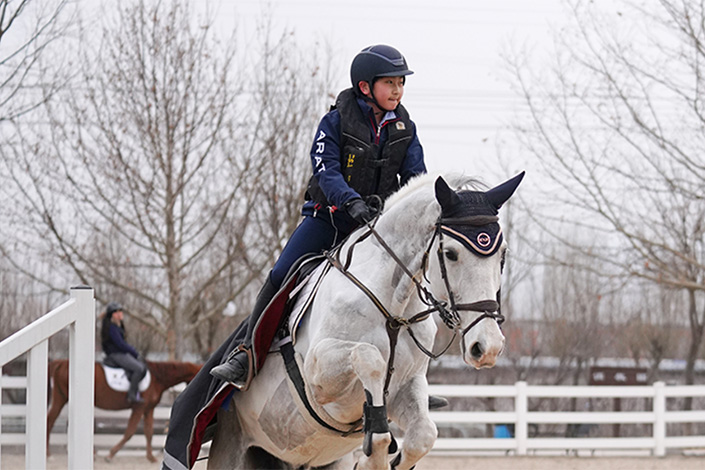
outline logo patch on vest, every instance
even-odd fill
[[[406,128],[404,122],[400,121],[397,121],[395,125],[397,130],[405,130]]]

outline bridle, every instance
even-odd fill
[[[329,263],[344,275],[367,296],[386,319],[385,324],[390,343],[390,353],[384,390],[385,398],[388,393],[388,388],[394,368],[395,349],[399,332],[403,326],[408,332],[419,350],[432,359],[436,359],[444,354],[449,348],[456,336],[460,335],[464,350],[465,335],[482,320],[490,318],[500,324],[505,320],[500,311],[499,292],[496,300],[483,300],[470,303],[456,303],[450,284],[443,252],[443,230],[449,225],[457,225],[483,226],[497,221],[499,217],[481,215],[458,218],[444,218],[440,216],[435,224],[434,233],[423,255],[420,270],[426,281],[430,282],[426,276],[431,249],[437,237],[439,242],[437,252],[441,274],[448,296],[449,302],[439,301],[408,268],[384,240],[375,228],[379,215],[365,226],[365,232],[352,242],[347,251],[345,262],[341,261],[342,244],[325,254]],[[418,297],[428,308],[408,318],[392,315],[374,293],[349,271],[355,246],[372,235],[416,287]],[[425,320],[434,312],[438,312],[443,322],[453,333],[450,340],[440,353],[435,354],[427,348],[418,340],[410,326]],[[479,316],[463,329],[459,312],[465,311],[482,312]]]

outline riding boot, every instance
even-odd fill
[[[137,372],[133,372],[130,378],[130,383],[127,395],[127,399],[129,403],[133,404],[142,403],[143,401],[140,395],[138,390],[139,384],[145,374],[141,374]]]
[[[276,293],[278,292],[278,288],[272,283],[268,275],[267,280],[258,295],[255,305],[251,314],[248,318],[248,326],[245,339],[242,344],[234,349],[228,356],[227,360],[223,363],[211,369],[210,374],[219,379],[230,383],[239,389],[243,389],[247,384],[249,378],[252,358],[251,350],[253,337],[253,332],[259,318]]]
[[[443,397],[431,395],[429,395],[428,400],[428,406],[429,410],[433,410],[437,409],[442,408],[449,405],[448,400]]]

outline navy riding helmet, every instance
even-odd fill
[[[106,315],[109,319],[116,311],[124,310],[121,304],[113,301],[113,302],[108,303],[106,307]]]
[[[400,76],[404,77],[414,73],[408,67],[406,60],[402,54],[396,49],[390,46],[384,45],[374,45],[366,48],[356,55],[352,63],[350,72],[353,88],[356,92],[361,95],[358,85],[359,81],[365,81],[372,87],[375,80],[380,77],[393,77]]]

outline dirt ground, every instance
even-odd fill
[[[549,457],[523,457],[509,456],[497,457],[475,456],[431,456],[426,457],[416,466],[416,470],[456,470],[477,469],[500,470],[697,470],[705,469],[705,456],[669,456],[664,458],[642,457],[565,457],[561,456]],[[94,470],[158,470],[161,463],[151,464],[143,456],[132,453],[126,455],[117,455],[113,461],[109,463],[99,453],[94,462]],[[24,456],[2,454],[2,469],[19,470],[24,468]],[[47,470],[67,469],[67,455],[53,455],[48,459]],[[196,465],[196,470],[206,470],[206,465],[204,461]]]

